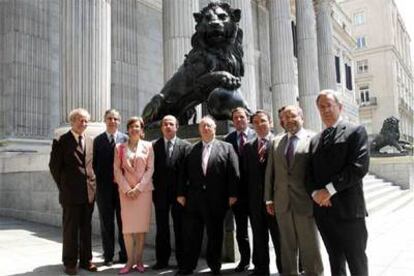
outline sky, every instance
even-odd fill
[[[403,19],[405,25],[410,36],[411,40],[411,57],[414,57],[414,18],[413,14],[414,10],[414,1],[412,0],[394,0],[398,8],[400,14]]]

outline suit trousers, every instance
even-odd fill
[[[210,200],[206,197],[202,195],[198,195],[193,198],[188,197],[187,204],[185,211],[183,223],[184,227],[183,231],[185,239],[184,242],[184,270],[192,270],[196,269],[198,260],[201,250],[202,242],[203,238],[204,226],[206,227],[207,235],[207,250],[206,254],[207,264],[212,271],[219,271],[221,268],[221,263],[224,226],[225,209],[221,210],[218,208],[213,210],[208,204]]]
[[[344,219],[338,218],[333,215],[323,215],[319,214],[315,216],[317,225],[329,256],[330,266],[332,275],[339,276],[346,275],[346,263],[347,261],[351,275],[363,276],[368,275],[368,261],[366,253],[367,240],[368,236],[365,220],[365,218],[360,218]]]
[[[254,270],[261,273],[265,274],[269,274],[269,266],[270,262],[269,255],[269,231],[271,237],[275,252],[276,258],[276,265],[279,273],[282,273],[282,268],[280,250],[280,243],[279,230],[277,222],[274,216],[270,216],[267,212],[265,206],[258,208],[255,204],[255,209],[251,208],[250,213],[250,219],[253,235],[253,256],[252,258],[254,266]]]
[[[276,214],[280,232],[281,242],[281,256],[283,269],[286,275],[299,275],[299,252],[301,257],[302,266],[306,275],[312,276],[323,275],[323,266],[319,249],[319,243],[316,226],[313,216],[299,214],[291,210]]]
[[[175,253],[178,267],[181,269],[183,265],[183,228],[183,214],[184,208],[176,202],[169,205],[168,204],[168,208],[159,208],[155,207],[156,223],[156,257],[157,263],[168,265],[169,260],[171,253],[170,225],[169,221],[170,215],[170,209],[173,223],[174,234],[175,240]]]
[[[118,190],[115,183],[113,183],[114,187],[110,187],[104,191],[97,190],[97,204],[99,212],[101,235],[105,261],[112,261],[114,256],[115,246],[115,227],[114,220],[116,217],[116,221],[118,229],[118,242],[120,250],[119,255],[119,261],[126,261],[127,259],[126,251],[122,231],[122,223],[120,211],[120,202]]]
[[[77,264],[78,254],[79,252],[79,260],[81,265],[87,265],[92,259],[91,224],[92,215],[94,207],[94,204],[84,203],[86,204],[68,205],[62,205],[63,209],[63,241],[62,260],[65,266],[74,266]]]
[[[248,233],[248,203],[245,201],[237,201],[232,208],[232,212],[233,211],[236,224],[236,239],[238,246],[240,254],[240,264],[244,265],[248,265],[250,262],[250,249]]]

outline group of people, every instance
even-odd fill
[[[190,275],[196,269],[202,246],[204,228],[207,236],[206,260],[212,274],[220,275],[221,267],[224,221],[230,211],[234,215],[240,260],[234,272],[248,271],[251,260],[255,268],[248,275],[269,275],[269,233],[274,246],[277,269],[281,275],[324,275],[318,237],[319,232],[328,252],[332,275],[346,275],[346,263],[352,275],[368,275],[368,263],[366,253],[367,238],[365,202],[362,187],[362,179],[368,170],[369,160],[366,131],[363,127],[346,122],[341,116],[342,103],[334,90],[323,90],[318,94],[316,102],[325,130],[317,134],[303,128],[304,119],[300,106],[285,106],[279,110],[280,123],[285,132],[274,136],[271,131],[272,122],[270,114],[262,110],[257,111],[250,117],[253,130],[249,126],[249,114],[244,108],[237,108],[232,111],[232,119],[235,130],[227,135],[223,141],[216,138],[216,121],[207,115],[201,119],[198,126],[200,141],[193,145],[177,136],[178,120],[169,114],[161,120],[162,137],[152,142],[144,141],[144,123],[140,117],[132,117],[127,122],[127,136],[118,130],[121,118],[119,112],[113,109],[107,111],[104,116],[106,131],[93,140],[85,134],[90,114],[85,109],[75,109],[69,115],[71,130],[53,141],[50,163],[50,170],[59,190],[59,200],[63,210],[63,247],[62,256],[65,274],[76,275],[79,256],[79,267],[91,271],[97,271],[97,267],[91,262],[91,223],[95,194],[100,218],[105,266],[113,265],[115,246],[115,220],[119,231],[118,241],[120,249],[118,262],[126,264],[118,274],[126,274],[134,270],[144,273],[143,256],[145,235],[150,229],[151,210],[154,203],[156,227],[156,262],[151,268],[156,270],[168,267],[171,253],[170,214],[172,218],[178,275]],[[248,232],[249,219],[253,234],[253,248],[251,252]]]

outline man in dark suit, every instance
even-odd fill
[[[319,93],[316,101],[322,121],[326,127],[324,131],[313,138],[310,145],[310,176],[307,182],[309,192],[312,196],[314,203],[314,213],[315,219],[329,256],[331,271],[332,275],[346,275],[346,262],[352,275],[368,275],[368,260],[365,252],[367,244],[367,230],[365,220],[367,214],[362,185],[362,179],[368,171],[369,163],[368,140],[367,133],[364,127],[344,121],[340,115],[342,110],[342,105],[335,91],[331,90],[324,90]]]
[[[65,267],[64,272],[69,275],[76,275],[78,271],[76,267],[79,253],[79,267],[92,272],[98,271],[96,266],[91,263],[92,258],[91,235],[91,222],[93,210],[95,193],[95,177],[92,166],[93,140],[89,137],[85,136],[85,132],[90,116],[88,112],[84,109],[79,108],[71,111],[69,115],[69,120],[71,124],[71,130],[61,136],[53,141],[51,155],[49,165],[50,171],[59,190],[59,201],[63,209],[63,242],[62,259]]]
[[[256,137],[253,130],[248,127],[248,117],[247,112],[243,107],[239,107],[232,110],[232,119],[235,130],[226,136],[225,141],[232,144],[234,149],[237,154],[239,162],[240,178],[240,183],[238,191],[238,199],[232,208],[234,214],[236,225],[236,238],[240,254],[240,261],[238,265],[235,269],[235,272],[241,272],[248,269],[250,262],[250,249],[248,233],[248,205],[247,196],[248,192],[246,179],[244,175],[244,170],[242,166],[244,157],[244,146],[246,142]]]
[[[113,108],[105,112],[104,118],[106,126],[106,131],[96,137],[94,141],[93,166],[97,182],[97,204],[99,212],[101,235],[104,254],[104,265],[109,266],[113,265],[113,259],[115,248],[115,230],[114,219],[116,218],[118,229],[118,241],[120,250],[119,255],[119,262],[123,263],[127,261],[127,257],[123,238],[118,187],[114,180],[114,171],[113,167],[114,159],[114,148],[116,143],[124,143],[127,139],[126,135],[118,131],[121,118],[119,112]]]
[[[155,210],[157,231],[156,234],[156,263],[152,269],[162,269],[167,267],[171,253],[170,230],[169,220],[170,210],[173,222],[175,241],[175,249],[177,264],[180,269],[182,267],[183,259],[183,240],[182,225],[183,207],[177,201],[177,187],[179,180],[179,174],[182,169],[183,162],[186,152],[190,148],[190,143],[177,137],[178,123],[177,119],[171,115],[166,115],[161,122],[161,132],[164,135],[153,143],[154,155],[154,167],[153,182],[154,186],[153,199]]]
[[[258,110],[252,117],[252,122],[256,132],[257,138],[246,143],[244,150],[244,161],[243,166],[248,189],[248,198],[249,214],[253,235],[253,263],[255,267],[253,271],[250,275],[269,275],[269,231],[271,236],[275,252],[278,272],[282,274],[279,233],[277,222],[274,216],[270,216],[266,211],[264,196],[265,172],[268,156],[268,152],[272,141],[274,137],[270,131],[271,123],[270,115],[266,111]]]
[[[184,169],[179,184],[177,194],[177,201],[183,206],[185,206],[185,217],[184,230],[185,240],[184,245],[185,250],[184,254],[185,258],[184,267],[177,272],[178,275],[186,275],[191,274],[196,267],[201,248],[204,226],[206,226],[207,234],[207,251],[206,255],[207,263],[214,275],[219,275],[221,267],[221,254],[223,239],[223,225],[226,212],[236,201],[237,187],[239,179],[239,170],[237,156],[230,144],[215,139],[216,124],[212,118],[207,116],[202,118],[199,124],[199,130],[201,137],[201,141],[195,144],[186,156],[184,165]]]

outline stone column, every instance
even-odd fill
[[[332,0],[316,0],[316,10],[317,32],[318,57],[319,73],[320,89],[332,89],[336,90],[335,67],[334,61],[333,44],[333,31],[331,14],[332,12],[332,8],[331,4]]]
[[[276,1],[269,1],[270,19],[270,40],[271,62],[271,74],[272,82],[271,86],[272,92],[273,118],[275,129],[279,132],[282,130],[278,123],[279,122],[277,110],[281,107],[288,104],[297,104],[297,87],[295,77],[295,70],[293,48],[293,39],[291,25],[291,17],[289,0],[278,0]]]
[[[253,33],[252,5],[250,0],[226,0],[230,4],[232,8],[237,8],[241,10],[241,19],[239,25],[243,32],[243,45],[244,57],[243,59],[245,72],[242,81],[241,91],[251,110],[256,110],[257,103],[256,96],[256,86],[255,63],[254,34]]]
[[[173,1],[163,1],[162,5],[163,19],[164,67],[164,81],[167,82],[176,71],[183,63],[185,56],[191,49],[191,37],[195,30],[195,21],[192,14],[199,11],[199,0],[175,0]]]
[[[50,152],[49,138],[57,123],[55,119],[58,115],[59,89],[59,66],[59,41],[55,39],[59,36],[59,29],[55,27],[58,23],[59,10],[55,8],[57,4],[56,0],[45,1],[39,0],[21,0],[19,1],[0,1],[0,108],[0,152],[7,151],[27,151]]]
[[[110,97],[111,35],[111,15],[110,0],[91,0],[83,1],[61,0],[60,4],[61,26],[60,24],[61,60],[61,112],[60,121],[62,125],[67,123],[67,115],[73,108],[82,107],[86,109],[91,113],[91,122],[102,121],[103,112],[110,107]]]
[[[298,55],[297,59],[298,73],[299,103],[303,110],[304,116],[304,126],[317,132],[321,129],[321,122],[315,102],[317,94],[319,93],[319,76],[318,69],[317,46],[317,41],[315,15],[312,0],[296,0],[296,9],[297,43]]]

